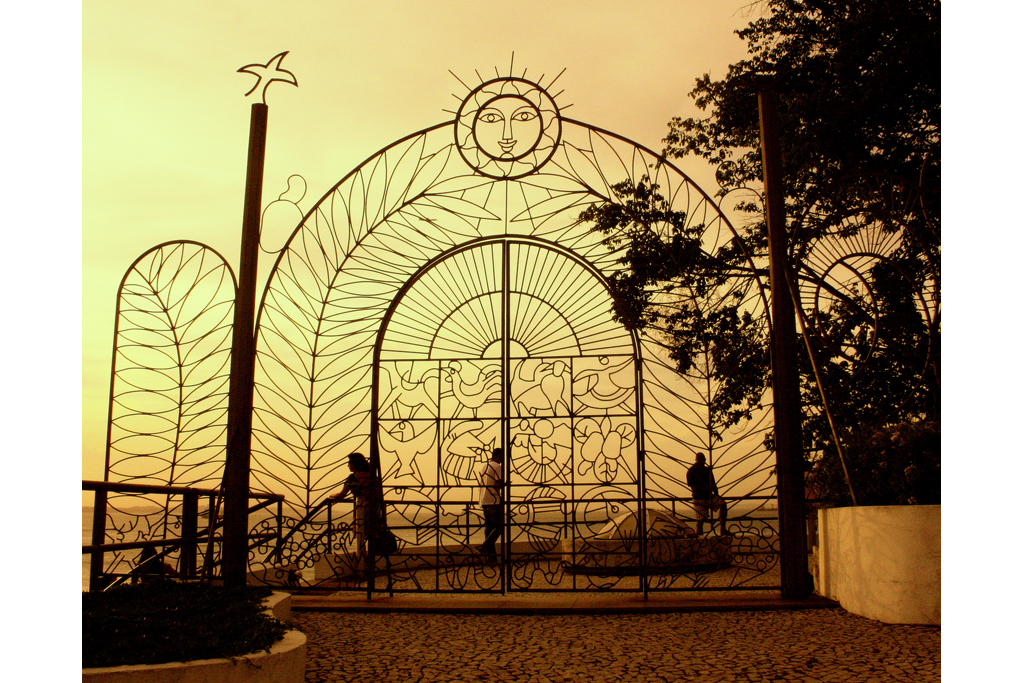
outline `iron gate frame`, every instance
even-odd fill
[[[288,319],[280,304],[297,306],[305,296],[313,306],[316,286],[323,286],[309,270],[314,288],[303,290],[300,280],[303,276],[284,268],[290,255],[304,268],[317,258],[326,262],[342,255],[327,290],[335,287],[337,278],[361,248],[367,251],[372,236],[403,210],[427,196],[427,190],[446,182],[465,185],[461,189],[433,195],[436,204],[414,206],[421,220],[436,228],[436,214],[471,223],[470,217],[488,211],[486,204],[467,201],[463,198],[486,183],[489,188],[502,187],[505,191],[505,212],[498,222],[504,227],[497,233],[487,233],[478,224],[475,237],[461,243],[453,240],[446,249],[437,248],[445,240],[438,238],[434,244],[405,218],[410,237],[423,237],[428,243],[403,242],[413,249],[425,253],[430,249],[435,249],[393,293],[384,314],[378,322],[370,363],[372,377],[368,434],[357,438],[340,438],[319,450],[331,456],[326,464],[313,463],[313,454],[319,451],[312,436],[315,429],[314,423],[289,422],[263,405],[256,404],[252,414],[263,426],[267,418],[279,419],[281,426],[305,428],[310,438],[304,445],[310,463],[304,472],[292,471],[291,475],[306,477],[305,495],[291,501],[290,529],[286,537],[293,545],[285,544],[278,552],[299,557],[299,566],[268,566],[258,557],[250,556],[248,571],[270,582],[294,578],[295,571],[303,569],[306,556],[328,553],[337,548],[352,531],[350,523],[335,524],[331,511],[332,504],[324,499],[324,494],[341,484],[335,473],[349,448],[343,445],[355,441],[367,445],[377,474],[381,475],[380,442],[380,373],[384,340],[398,305],[431,268],[456,254],[487,244],[502,244],[503,319],[501,365],[501,441],[506,453],[506,471],[511,471],[510,346],[508,285],[510,281],[509,245],[516,242],[542,244],[585,268],[608,291],[608,274],[616,267],[616,253],[606,250],[601,251],[587,229],[581,229],[571,244],[544,237],[536,229],[548,221],[549,234],[569,235],[574,226],[564,220],[569,209],[578,210],[595,202],[615,202],[613,172],[634,180],[642,176],[670,188],[666,195],[674,207],[678,201],[690,220],[705,227],[712,242],[723,235],[742,244],[742,240],[718,205],[680,170],[662,156],[632,141],[600,128],[562,116],[560,109],[547,91],[558,77],[546,86],[519,77],[513,76],[509,75],[484,81],[469,90],[453,120],[434,125],[407,136],[373,154],[339,181],[305,214],[281,251],[269,275],[256,316],[254,340],[257,344],[258,373],[265,372],[262,384],[258,375],[253,388],[259,399],[260,393],[278,389],[267,378],[267,364],[276,360],[268,334],[279,332],[274,319]],[[223,434],[217,433],[225,428],[226,397],[214,391],[203,395],[209,406],[203,410],[182,400],[177,406],[178,430],[173,448],[151,451],[133,446],[129,442],[162,433],[135,426],[133,421],[143,416],[153,416],[142,397],[149,397],[154,393],[144,387],[146,378],[162,382],[176,370],[181,374],[183,360],[177,366],[138,360],[139,350],[159,351],[164,342],[136,339],[152,333],[161,338],[172,339],[180,358],[188,358],[191,352],[202,356],[195,366],[216,366],[219,358],[224,358],[226,347],[216,339],[224,324],[209,312],[232,305],[220,290],[186,325],[177,319],[161,320],[157,327],[148,327],[132,317],[148,313],[149,309],[169,311],[167,305],[152,307],[153,302],[184,301],[190,298],[202,300],[209,282],[208,275],[193,275],[186,266],[195,260],[220,259],[221,267],[232,272],[219,254],[198,243],[182,241],[160,245],[138,259],[126,275],[119,290],[111,379],[111,395],[105,480],[198,486],[208,482],[225,468],[215,457],[207,458],[207,468],[200,477],[163,480],[162,469],[145,469],[154,462],[168,461],[174,464],[187,457],[189,451],[182,452],[179,441],[186,444],[189,434],[211,435],[196,452],[208,447],[223,448]],[[629,332],[633,349],[636,438],[636,515],[646,523],[648,501],[677,504],[686,504],[687,497],[679,495],[656,495],[658,490],[649,490],[647,432],[652,425],[646,418],[653,400],[658,404],[654,410],[667,412],[666,405],[656,396],[660,391],[672,396],[672,391],[654,371],[644,374],[645,364],[652,360],[652,347],[633,332]],[[652,579],[647,559],[648,533],[638,533],[636,557],[640,578],[635,589],[646,594],[650,590],[749,590],[752,586],[742,582],[721,586],[709,586],[706,571],[677,572],[674,579]],[[520,148],[502,138],[481,141],[481,112],[487,104],[501,103],[499,114],[507,115],[517,107],[507,123],[523,109],[529,115],[522,118],[525,123],[538,119],[540,128],[531,146]],[[744,516],[733,522],[745,535],[754,537],[746,553],[751,557],[770,557],[758,570],[762,574],[777,564],[778,534],[750,533],[753,518]],[[508,211],[509,189],[513,183],[520,189],[527,209],[533,210],[547,202],[556,206],[545,216],[527,218],[535,228],[534,233],[515,233],[510,228],[515,219]],[[751,474],[726,483],[732,487],[756,476],[763,478],[740,497],[724,496],[730,500],[761,500],[760,508],[774,496],[774,487],[768,472],[771,462],[764,458],[751,464]],[[508,549],[513,533],[512,514],[506,514],[505,549],[499,585],[502,592],[516,588],[506,578],[515,567]],[[764,324],[770,327],[767,311],[768,297],[762,280],[755,275],[746,294],[764,317]],[[283,480],[274,478],[257,467],[257,490],[269,491],[275,484],[291,491]],[[919,293],[922,310],[929,321],[937,317],[937,289],[931,297]],[[767,429],[771,419],[765,412],[733,446]],[[195,383],[203,388],[225,382],[225,373],[216,367]],[[249,447],[263,445],[263,437],[276,438],[272,430],[253,429]],[[204,330],[199,341],[177,333],[193,324]],[[717,446],[711,425],[707,423],[708,434],[705,448],[711,456]],[[182,437],[182,425],[198,419],[201,414],[205,422]],[[289,303],[283,294],[288,288],[287,277],[297,288],[297,296]],[[547,198],[531,204],[525,186],[539,194],[548,193]],[[334,217],[336,203],[348,218],[348,223],[339,225]],[[297,352],[299,342],[282,334],[281,338],[292,352]],[[724,463],[730,472],[755,454]],[[447,129],[454,133],[454,142],[438,144],[438,136],[447,134]],[[512,505],[511,482],[506,482],[506,513]],[[613,585],[591,582],[589,590],[617,589]],[[444,173],[458,166],[455,152],[463,165],[459,174],[443,177]],[[409,190],[432,172],[435,176],[414,193]],[[394,246],[390,252],[392,257],[413,260]],[[257,449],[253,453],[272,460],[279,457],[269,450],[262,452]],[[672,435],[658,431],[658,441],[671,441]],[[362,213],[350,210],[349,201],[357,205],[363,201]],[[326,524],[314,518],[322,510],[327,510]],[[309,524],[308,539],[299,531],[303,524]],[[775,591],[780,586],[772,583],[758,588]],[[657,359],[658,367],[671,369],[664,359]],[[884,258],[885,254],[860,254],[869,258]],[[365,309],[363,313],[381,310],[378,304]],[[318,545],[326,536],[327,548],[321,552]],[[321,306],[338,302],[322,297]],[[142,380],[128,380],[131,373],[142,376]],[[162,513],[165,519],[174,512],[168,507]],[[372,575],[366,585],[368,592],[373,590]],[[470,205],[475,207],[471,213],[460,213],[459,206],[465,212]],[[809,281],[818,283],[819,291],[822,279],[811,277]],[[172,289],[180,290],[175,299],[168,292]],[[665,448],[659,445],[658,455],[665,456]],[[825,274],[830,266],[826,264],[818,268]],[[731,445],[727,444],[718,450],[727,453]],[[307,403],[311,415],[317,404]],[[253,530],[257,532],[264,522],[257,522]],[[289,322],[301,327],[297,317]],[[565,183],[576,183],[575,187],[567,189]],[[607,169],[602,166],[602,158],[610,165]],[[383,289],[383,278],[375,283]],[[765,527],[770,528],[772,520],[766,520]],[[156,285],[169,283],[165,290]],[[571,504],[580,502],[572,495]],[[662,487],[661,494],[671,493]]]

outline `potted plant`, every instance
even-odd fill
[[[813,463],[807,482],[819,505],[815,576],[817,593],[836,600],[848,611],[889,623],[941,624],[941,507],[940,422],[931,420],[901,423],[862,430],[849,438],[841,458],[836,451]]]

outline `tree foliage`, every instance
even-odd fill
[[[851,437],[844,450],[845,472],[838,457],[819,460],[809,478],[809,484],[816,500],[835,505],[849,505],[853,503],[847,483],[847,475],[852,481],[859,505],[902,505],[913,504],[930,505],[941,504],[941,430],[939,422],[927,420],[910,423],[904,423],[875,430],[864,430]]]
[[[666,348],[680,372],[700,375],[708,385],[708,428],[712,442],[726,429],[749,417],[758,408],[768,379],[769,354],[765,324],[754,316],[748,301],[754,270],[742,251],[726,245],[712,254],[704,249],[705,225],[689,222],[686,213],[674,210],[646,175],[637,184],[628,179],[611,187],[617,201],[593,205],[580,214],[580,220],[592,222],[593,228],[604,236],[605,245],[623,251],[620,261],[628,267],[610,278],[615,318],[629,329],[646,331]]]
[[[935,258],[939,240],[940,25],[938,0],[769,0],[769,14],[737,33],[747,42],[750,58],[731,65],[725,79],[713,80],[706,74],[698,79],[691,96],[707,118],[672,118],[665,151],[667,157],[700,156],[715,164],[722,195],[737,188],[758,187],[762,178],[757,92],[772,89],[780,94],[781,143],[788,215],[795,248],[826,232],[877,221],[889,229],[908,228],[917,244],[913,246]],[[751,238],[765,239],[765,224],[758,219],[751,227]],[[741,208],[756,214],[762,209],[756,202]]]
[[[582,214],[611,246],[622,247],[625,270],[613,281],[616,313],[627,326],[660,334],[683,372],[700,357],[708,359],[721,387],[712,404],[720,427],[750,416],[769,380],[768,338],[739,297],[740,283],[757,275],[749,264],[762,262],[767,249],[767,229],[759,193],[762,179],[757,92],[773,90],[779,94],[782,156],[790,261],[798,281],[814,283],[830,294],[827,306],[805,311],[812,334],[800,351],[801,391],[805,404],[804,449],[812,459],[835,453],[834,438],[822,406],[822,393],[827,397],[843,442],[859,432],[908,421],[939,418],[940,113],[939,0],[765,0],[766,13],[737,34],[747,42],[749,57],[732,65],[722,80],[701,76],[690,95],[706,117],[671,119],[664,154],[671,159],[695,155],[715,164],[722,199],[739,190],[750,190],[734,208],[748,217],[737,240],[706,252],[695,226],[687,227],[684,215],[675,215],[650,181],[619,183],[612,201],[592,207]],[[837,289],[806,257],[820,240],[845,238],[870,230],[899,235],[898,246],[858,274],[860,285]]]

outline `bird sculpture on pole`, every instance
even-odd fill
[[[227,443],[223,481],[224,509],[223,578],[225,585],[235,587],[246,585],[248,546],[248,511],[255,355],[254,321],[255,317],[256,283],[268,109],[265,99],[267,89],[272,82],[281,81],[298,86],[294,74],[281,68],[281,62],[288,52],[284,51],[264,64],[250,64],[237,71],[257,75],[257,83],[246,93],[247,97],[261,87],[261,102],[252,103],[237,294],[235,299],[227,432]]]
[[[292,72],[281,68],[282,61],[289,51],[285,51],[275,56],[265,64],[250,64],[238,69],[238,73],[247,73],[257,76],[257,81],[246,94],[246,98],[262,86],[261,97],[262,104],[266,104],[266,90],[272,82],[279,81],[298,86],[297,80]]]

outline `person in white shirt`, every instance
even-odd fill
[[[501,496],[503,482],[502,475],[502,449],[498,448],[493,451],[491,459],[478,470],[479,490],[479,503],[484,511],[485,529],[485,538],[480,548],[480,553],[490,562],[496,562],[496,542],[501,535],[503,523]]]

